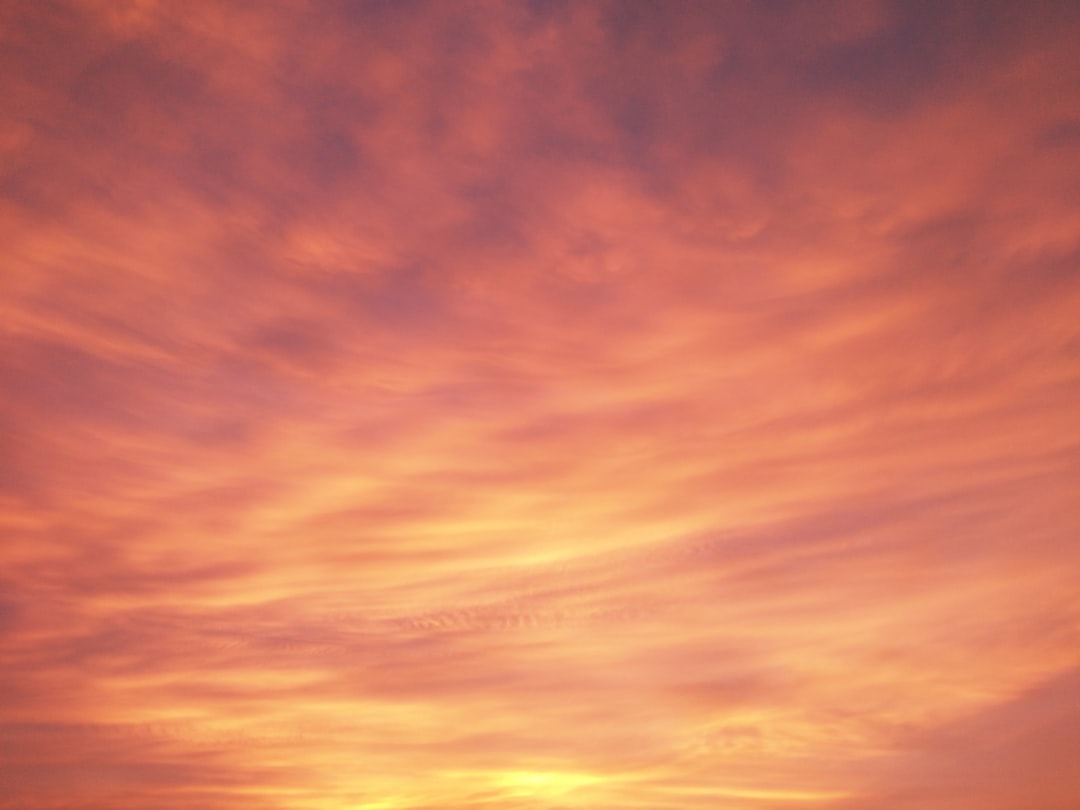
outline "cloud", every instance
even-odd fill
[[[0,90],[20,113],[0,122],[0,230],[7,248],[0,280],[0,526],[5,595],[0,612],[0,762],[19,808],[74,807],[698,807],[1057,807],[1072,799],[1061,751],[1071,736],[1054,718],[1075,692],[1074,516],[1080,227],[1074,190],[1076,14],[1059,4],[686,4],[674,10],[646,3],[195,3],[71,1],[0,11]]]
[[[987,709],[903,741],[904,754],[884,772],[874,790],[875,800],[881,807],[1012,807],[1021,802],[1048,808],[1066,807],[1076,802],[1077,792],[1070,779],[1066,752],[1075,745],[1075,712],[1076,672],[1069,670]],[[848,804],[842,803],[835,807],[861,807],[865,799]]]

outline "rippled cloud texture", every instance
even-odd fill
[[[1060,810],[1080,806],[1075,757],[1080,741],[1080,7],[1070,3],[842,2],[458,2],[14,0],[0,9],[0,422],[0,808],[406,809]]]

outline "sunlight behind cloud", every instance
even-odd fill
[[[115,810],[604,809],[1051,810],[1080,805],[1069,752],[1077,745],[1080,402],[1079,12],[1068,5],[872,2],[658,4],[634,0],[422,2],[53,1],[0,4],[0,94],[13,112],[0,125],[0,762],[3,810],[91,807]]]

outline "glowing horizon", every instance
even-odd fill
[[[1080,85],[1080,6],[869,2],[755,3],[58,0],[8,3],[0,13],[0,556],[0,808],[412,809],[1057,810],[1080,803],[1071,752],[1080,744]]]

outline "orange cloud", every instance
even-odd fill
[[[645,3],[197,3],[72,1],[0,11],[0,91],[13,110],[0,125],[0,421],[0,737],[1,807],[414,808],[1060,808],[1079,798],[1061,754],[1073,743],[1067,708],[1077,695],[1076,507],[1080,216],[1077,199],[1076,13],[1052,3],[1019,10],[882,3],[667,8]]]

